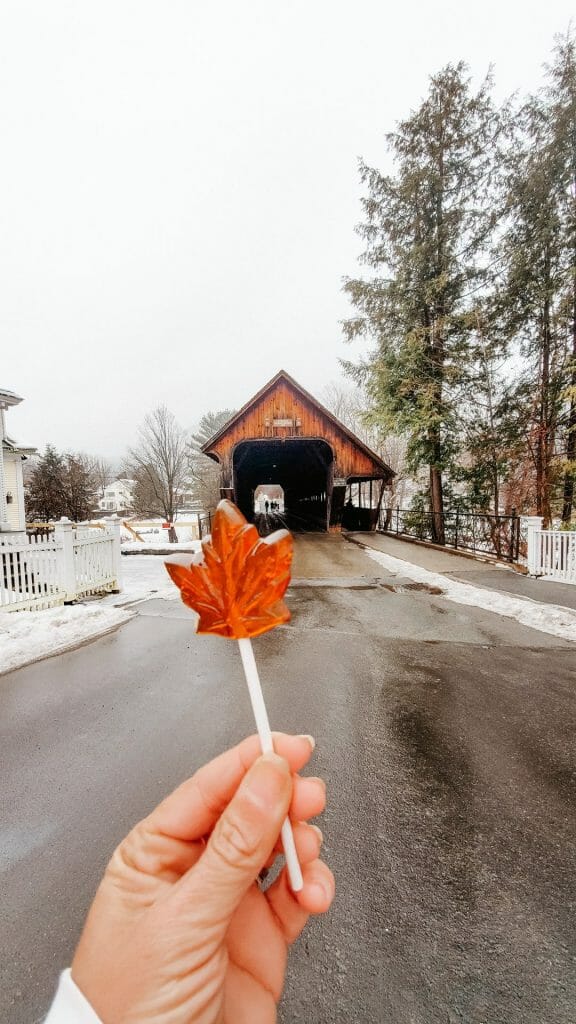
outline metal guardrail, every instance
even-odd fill
[[[384,532],[439,544],[449,547],[489,555],[512,562],[518,562],[520,550],[520,517],[514,509],[507,515],[465,512],[458,508],[442,513],[388,507],[381,509],[377,529]]]

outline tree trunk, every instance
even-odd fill
[[[539,416],[536,461],[536,514],[543,517],[545,529],[550,521],[550,429],[550,363],[551,335],[550,312],[550,257],[548,244],[545,253],[545,284],[546,292],[542,313],[542,345],[541,352]]]
[[[429,432],[429,437],[431,444],[430,469],[430,496],[432,516],[432,538],[435,543],[445,545],[442,472],[442,451],[440,426],[432,426]],[[444,286],[440,285],[439,293],[435,297],[435,306],[431,321],[431,329],[430,340],[434,381],[434,401],[435,409],[439,422],[442,415],[444,376],[444,337],[445,299]],[[444,178],[444,142],[442,129],[438,157],[438,174],[439,182],[436,195],[436,282],[441,281],[447,269],[445,264],[443,204],[445,183]],[[439,116],[443,117],[442,108]]]
[[[562,521],[567,528],[571,523],[574,494],[574,478],[576,471],[576,342],[576,269],[573,272],[572,297],[572,364],[570,376],[570,382],[571,392],[567,433],[567,442],[566,459],[569,464],[566,469],[564,479]],[[574,256],[576,266],[576,250]]]
[[[564,526],[569,527],[571,523],[574,497],[574,481],[576,457],[576,398],[574,394],[576,390],[576,333],[575,331],[573,365],[570,380],[572,392],[568,422],[568,434],[566,456],[569,465],[566,469],[564,477],[562,521]]]
[[[441,470],[438,465],[431,464],[429,468],[430,478],[430,495],[432,527],[431,531],[433,543],[445,545],[445,535],[443,513],[443,490]],[[437,452],[439,462],[440,450],[440,444],[437,440],[434,445]]]

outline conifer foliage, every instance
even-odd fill
[[[540,513],[547,522],[560,515],[567,525],[573,515],[576,448],[576,58],[573,34],[558,39],[543,91],[520,102],[495,108],[490,76],[474,91],[465,64],[449,65],[431,77],[428,93],[418,108],[386,137],[394,170],[388,175],[361,163],[364,219],[358,230],[366,245],[362,261],[368,273],[344,283],[355,314],[343,324],[346,339],[367,339],[373,347],[364,361],[344,363],[350,375],[366,387],[372,420],[387,430],[406,437],[409,468],[423,480],[426,500],[433,515],[435,540],[444,542],[441,512],[446,510],[446,494],[455,492],[467,506],[498,514],[517,504],[521,511]]]
[[[48,445],[31,472],[26,489],[26,513],[29,521],[50,522],[65,516],[75,522],[84,521],[92,514],[97,499],[96,494],[97,486],[93,460],[88,456],[80,454],[60,453],[52,446]]]

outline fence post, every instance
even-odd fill
[[[523,518],[527,529],[527,566],[529,575],[538,575],[540,567],[540,548],[537,537],[537,531],[542,530],[543,517],[539,516],[529,516]]]
[[[396,534],[398,537],[399,531],[399,505],[397,505],[396,512]]]
[[[117,515],[113,514],[110,518],[112,529],[112,539],[113,543],[112,550],[112,556],[113,570],[115,578],[115,586],[114,593],[119,593],[123,590],[122,583],[121,541],[121,526],[120,521]]]
[[[55,525],[55,538],[58,543],[58,547],[56,553],[57,565],[58,585],[63,594],[64,601],[74,601],[76,597],[76,580],[74,560],[74,524],[64,515]]]
[[[457,549],[458,547],[458,538],[459,516],[459,506],[456,506],[455,515],[455,521],[454,544],[454,548]]]
[[[519,543],[520,519],[517,515],[517,511],[516,507],[511,507],[511,515],[510,544],[509,561],[511,562],[518,561],[519,553],[518,551]]]

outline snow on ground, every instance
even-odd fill
[[[567,640],[576,641],[576,611],[558,605],[546,604],[475,586],[455,580],[372,548],[365,547],[364,550],[367,555],[394,574],[441,589],[444,597],[456,603],[478,607],[503,616],[514,618],[520,623],[529,627]]]
[[[169,554],[182,551],[194,553],[200,550],[201,546],[201,541],[185,541],[171,544],[162,540],[157,541],[151,540],[147,542],[141,543],[135,541],[123,542],[121,546],[121,550],[123,554],[143,553],[162,553]]]
[[[0,674],[21,666],[78,645],[105,633],[129,620],[135,614],[118,608],[104,606],[100,602],[94,603],[65,606],[34,612],[0,612]]]
[[[102,600],[100,604],[121,606],[138,600],[142,600],[150,597],[154,598],[173,599],[179,598],[179,591],[168,575],[164,564],[165,556],[148,554],[122,557],[121,563],[122,579],[122,591],[118,594],[110,594]],[[190,561],[193,556],[190,552]],[[176,545],[169,546],[174,549]]]
[[[0,612],[0,674],[78,645],[130,620],[135,613],[122,607],[148,598],[179,599],[179,589],[171,582],[164,565],[164,555],[136,555],[122,559],[122,591],[118,594],[110,594],[99,600],[35,612]],[[169,545],[171,553],[187,545]]]

